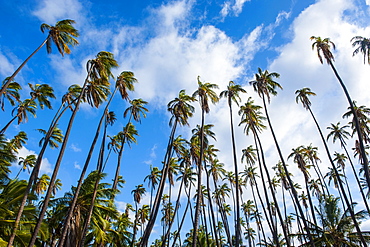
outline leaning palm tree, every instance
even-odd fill
[[[312,45],[312,49],[317,49],[317,54],[319,59],[322,64],[323,62],[323,55],[327,63],[332,69],[342,88],[345,94],[354,118],[355,127],[358,137],[360,147],[360,151],[363,158],[363,163],[366,181],[369,189],[370,187],[370,183],[369,164],[368,159],[366,155],[363,137],[361,134],[361,131],[359,122],[358,117],[356,114],[355,107],[347,89],[344,83],[338,73],[333,63],[335,58],[330,50],[332,46],[335,50],[335,44],[328,38],[322,39],[319,37],[312,36],[310,39],[315,41]]]
[[[341,180],[340,179],[340,175],[336,166],[332,158],[330,153],[329,148],[323,134],[318,122],[315,117],[311,109],[311,103],[308,97],[310,95],[315,96],[313,95],[317,95],[308,88],[304,88],[296,91],[297,96],[296,98],[296,102],[301,101],[301,104],[302,102],[304,108],[309,111],[315,123],[318,130],[326,152],[330,163],[331,164],[331,168],[334,174],[338,180],[338,184],[339,190],[341,193],[344,199],[345,203],[348,208],[349,212],[351,216],[357,231],[362,241],[362,243],[366,245],[362,235],[360,229],[353,211],[351,205],[352,204],[348,198],[345,189]]]
[[[80,86],[76,85],[73,85],[68,88],[68,92],[62,97],[62,103],[60,107],[54,117],[44,138],[40,139],[43,143],[42,147],[38,154],[36,162],[28,181],[28,184],[23,197],[22,202],[19,208],[17,216],[14,223],[12,234],[8,242],[8,247],[11,246],[14,240],[16,232],[17,231],[24,207],[25,207],[30,190],[38,176],[42,161],[43,157],[47,147],[49,146],[53,147],[55,143],[54,140],[60,142],[59,135],[55,136],[55,132],[57,131],[57,124],[59,120],[67,109],[73,110],[72,106],[77,100],[82,91]]]
[[[273,130],[271,121],[267,110],[266,99],[267,97],[267,102],[270,103],[271,95],[275,96],[277,93],[276,89],[278,88],[282,89],[282,86],[278,82],[274,81],[275,78],[279,78],[281,75],[275,72],[270,72],[266,70],[264,71],[260,68],[258,68],[258,72],[255,76],[255,80],[251,81],[250,82],[254,89],[262,99],[263,101],[266,117],[268,121],[269,126],[279,155],[280,160],[282,163],[288,181],[296,204],[299,212],[297,213],[304,219],[305,219],[304,213],[298,199],[298,195],[288,171],[285,161],[284,156],[283,156],[275,134],[274,130]],[[287,233],[285,227],[283,227],[283,232],[288,246],[290,245]],[[308,225],[305,224],[305,230],[309,233]],[[282,225],[284,224],[281,215],[279,217]],[[303,220],[304,224],[306,222]]]
[[[116,81],[115,88],[109,100],[106,105],[102,115],[99,122],[97,129],[84,165],[80,175],[79,183],[78,184],[69,211],[65,220],[62,236],[60,242],[63,243],[68,230],[69,222],[72,216],[82,184],[85,175],[91,159],[96,143],[98,139],[103,122],[104,119],[106,119],[108,113],[108,109],[117,91],[119,91],[121,95],[121,98],[127,100],[128,98],[128,91],[134,91],[134,84],[138,80],[134,77],[134,73],[129,71],[124,71],[118,76]],[[95,91],[92,86],[87,92],[90,104],[98,106],[101,101],[108,95],[106,94],[101,95],[97,92],[101,92],[100,88],[95,86]]]
[[[51,53],[52,49],[51,48],[52,43],[54,43],[60,53],[63,57],[65,53],[68,54],[71,52],[69,46],[74,46],[78,44],[78,41],[74,38],[79,36],[78,31],[72,26],[75,22],[74,20],[66,19],[67,20],[58,21],[55,26],[51,26],[45,23],[41,25],[41,32],[50,31],[47,37],[41,45],[23,62],[11,76],[7,78],[0,91],[0,100],[5,91],[8,87],[10,83],[14,80],[15,77],[30,59],[46,44],[48,53]]]
[[[181,90],[176,98],[170,101],[167,106],[168,110],[172,115],[169,123],[172,127],[166,152],[164,159],[164,165],[161,172],[161,176],[156,196],[154,200],[149,219],[148,223],[141,240],[139,246],[142,247],[147,246],[148,241],[156,220],[159,210],[167,176],[170,162],[173,150],[174,149],[173,144],[177,127],[179,125],[189,125],[188,119],[193,116],[194,108],[190,103],[195,101],[195,98],[186,94],[185,90]]]
[[[133,194],[135,205],[135,219],[133,229],[133,236],[131,244],[131,247],[134,247],[135,243],[135,239],[136,233],[137,228],[136,227],[138,219],[138,204],[140,204],[142,196],[144,195],[146,191],[142,184],[138,185],[137,185],[135,189],[130,192]]]
[[[356,47],[356,48],[353,52],[353,56],[357,55],[358,53],[362,53],[363,57],[364,64],[366,64],[366,61],[369,65],[370,63],[370,39],[362,37],[363,36],[356,36],[351,39],[352,45],[352,47]]]
[[[201,203],[201,189],[202,185],[201,176],[204,157],[204,130],[205,114],[210,112],[209,103],[209,99],[213,104],[217,103],[219,99],[217,95],[213,90],[218,88],[217,84],[207,83],[201,83],[199,75],[197,79],[198,81],[198,89],[193,93],[193,97],[199,97],[199,100],[202,112],[201,122],[200,139],[200,146],[199,159],[197,163],[198,174],[197,187],[197,197],[195,213],[194,221],[193,226],[193,233],[192,246],[195,247],[197,243],[197,239],[199,219],[201,208],[200,209]]]
[[[87,62],[87,76],[84,83],[82,87],[82,92],[85,92],[86,87],[90,82],[99,81],[104,84],[109,81],[109,78],[113,77],[111,69],[118,66],[118,65],[112,53],[104,51],[98,53],[95,59],[92,59]],[[74,120],[80,104],[85,93],[81,93],[76,101],[76,105],[73,111],[68,124],[63,142],[57,159],[55,165],[48,190],[45,197],[42,209],[41,209],[37,224],[35,228],[30,242],[28,247],[33,247],[45,213],[49,202],[53,186],[61,164],[67,144]]]
[[[17,82],[13,81],[11,82],[10,82],[7,88],[1,96],[0,101],[1,109],[4,111],[5,100],[3,99],[7,99],[9,102],[11,106],[15,106],[15,102],[21,103],[20,98],[19,90],[23,89],[22,88]],[[3,84],[5,84],[9,78],[6,78],[3,82]]]
[[[241,230],[240,225],[240,205],[239,180],[239,176],[237,160],[236,147],[235,141],[233,121],[232,112],[232,102],[235,102],[239,107],[240,98],[239,94],[242,93],[246,93],[246,90],[241,87],[241,86],[236,84],[232,81],[230,81],[227,90],[221,92],[220,97],[220,98],[225,97],[226,99],[227,97],[230,114],[231,137],[232,137],[233,158],[234,160],[234,170],[236,185],[236,211],[235,234],[235,243],[238,247],[241,239],[240,234]]]

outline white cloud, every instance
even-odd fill
[[[0,51],[0,74],[2,77],[6,77],[11,76],[11,74],[15,71],[15,67],[14,66],[4,54]]]
[[[81,152],[82,151],[81,148],[79,148],[77,144],[72,143],[70,146],[71,149],[75,152]]]
[[[40,0],[38,5],[33,13],[37,17],[42,21],[48,24],[53,25],[58,21],[65,19],[71,19],[75,20],[76,19],[81,18],[80,13],[82,9],[81,3],[77,0]]]
[[[237,0],[233,1],[225,1],[220,12],[220,13],[223,18],[230,14],[231,14],[237,17],[242,11],[243,9],[244,4],[248,1],[251,1],[249,0]]]
[[[77,161],[75,161],[74,164],[74,168],[80,170],[81,170],[81,167]]]

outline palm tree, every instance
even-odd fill
[[[304,214],[298,200],[298,196],[293,183],[291,179],[284,160],[284,156],[283,156],[274,131],[272,127],[271,121],[267,110],[266,101],[266,97],[269,104],[271,95],[275,96],[277,93],[276,89],[278,88],[282,89],[282,86],[278,82],[274,81],[275,78],[279,78],[281,75],[275,72],[270,72],[266,70],[264,71],[260,68],[258,68],[258,72],[255,76],[255,80],[251,81],[250,82],[254,89],[262,99],[263,101],[266,116],[276,147],[286,175],[296,204],[299,211],[299,215],[304,219]],[[283,227],[284,236],[288,246],[290,245],[287,233],[285,227]],[[285,224],[280,214],[278,214],[280,219],[281,224]],[[308,232],[308,225],[305,225],[305,228]],[[278,243],[277,239],[274,240]]]
[[[23,62],[11,76],[7,78],[0,91],[0,96],[2,96],[9,85],[14,79],[19,72],[31,58],[34,55],[46,44],[47,46],[47,52],[51,54],[51,44],[54,43],[58,50],[61,55],[64,56],[64,53],[70,54],[69,46],[74,46],[78,44],[78,41],[74,37],[79,37],[78,31],[72,25],[75,24],[75,20],[66,19],[67,20],[58,21],[55,26],[51,26],[47,24],[43,23],[41,26],[41,31],[44,32],[48,30],[49,32],[48,36],[40,46]]]
[[[151,196],[150,203],[150,208],[152,208],[152,206],[153,190],[154,190],[156,186],[159,182],[161,175],[161,171],[157,168],[159,167],[152,167],[152,165],[150,165],[150,174],[148,175],[144,178],[144,183],[147,179],[148,181],[148,186],[149,186],[151,191],[150,192]]]
[[[313,242],[315,246],[331,246],[335,247],[344,246],[362,246],[358,243],[362,242],[360,235],[356,232],[352,232],[355,228],[348,209],[345,210],[343,215],[338,205],[340,199],[331,195],[324,198],[321,202],[318,209],[316,209],[317,215],[320,219],[321,225],[315,225],[311,222],[310,225],[311,231],[313,235]],[[366,210],[361,210],[363,211],[356,212],[355,216],[358,222],[364,220],[367,216]],[[362,234],[365,239],[365,246],[370,243],[370,232],[362,232]],[[304,243],[300,246],[310,246],[312,243]],[[305,236],[305,233],[298,233],[297,236]]]
[[[361,231],[358,224],[357,224],[355,216],[353,211],[351,208],[351,204],[348,198],[340,178],[340,175],[336,167],[332,158],[327,144],[320,127],[310,107],[311,103],[308,97],[310,95],[316,95],[308,88],[304,88],[296,91],[297,96],[296,98],[296,102],[301,101],[305,109],[309,111],[315,123],[318,130],[326,151],[329,160],[331,165],[331,168],[333,172],[338,180],[338,183],[339,189],[344,199],[345,203],[346,204],[356,227],[357,231],[360,236],[362,240],[362,243],[365,244],[365,240],[362,238]]]
[[[0,134],[3,134],[12,123],[18,118],[18,120],[17,124],[19,124],[23,122],[27,122],[28,120],[28,113],[32,115],[34,118],[36,115],[36,109],[37,107],[35,101],[28,99],[27,99],[22,102],[15,108],[13,109],[12,114],[15,116],[0,130]]]
[[[14,179],[17,179],[19,175],[22,170],[25,171],[27,168],[29,174],[30,172],[30,167],[33,167],[36,161],[36,155],[32,154],[27,156],[25,157],[27,158],[19,157],[19,161],[18,164],[22,166],[20,170]]]
[[[352,45],[352,47],[356,47],[356,48],[353,53],[353,56],[357,55],[358,53],[362,53],[363,57],[364,64],[366,64],[366,59],[367,61],[367,63],[370,64],[370,40],[361,36],[356,36],[351,39]]]
[[[131,245],[131,247],[132,247],[135,245],[136,227],[138,219],[138,204],[140,204],[142,196],[144,195],[146,191],[142,184],[138,185],[135,188],[131,193],[133,194],[135,205],[135,210],[136,214],[135,215],[135,219],[134,223],[133,230],[134,231],[132,240]]]
[[[362,187],[360,181],[353,163],[348,151],[346,147],[346,144],[345,139],[348,139],[350,135],[345,129],[349,127],[348,125],[340,126],[340,122],[336,123],[338,124],[330,124],[332,125],[326,128],[332,131],[327,135],[327,140],[329,140],[330,136],[333,140],[333,144],[337,140],[341,141],[340,142],[341,147],[344,149],[347,156],[349,160],[352,170],[353,173],[357,182],[363,201],[366,207],[368,212],[370,213],[370,209],[364,192]]]
[[[237,159],[235,139],[234,132],[233,120],[232,115],[232,102],[235,102],[239,107],[240,98],[239,93],[246,93],[246,89],[245,91],[241,86],[236,84],[232,81],[230,81],[227,90],[221,92],[220,94],[220,98],[224,97],[227,98],[229,107],[230,115],[230,120],[231,132],[233,152],[234,164],[234,169],[236,185],[236,211],[235,234],[235,240],[236,246],[239,246],[239,243],[241,239],[240,236],[241,229],[240,226],[240,210],[239,179]]]
[[[202,187],[201,176],[203,163],[204,147],[204,128],[205,114],[210,112],[209,104],[209,100],[214,104],[218,102],[219,99],[217,95],[213,90],[218,88],[217,84],[207,83],[202,83],[198,75],[197,81],[198,79],[198,89],[193,93],[193,97],[199,97],[199,100],[202,112],[201,122],[200,141],[200,145],[199,160],[197,163],[198,172],[197,191],[197,197],[195,213],[193,228],[193,233],[192,246],[195,247],[197,240],[198,228],[200,212],[201,196],[201,185]]]
[[[4,111],[5,100],[4,99],[6,98],[12,106],[15,106],[15,102],[21,103],[20,98],[19,90],[23,89],[22,88],[17,82],[13,81],[11,82],[10,82],[7,88],[1,97],[0,100],[1,109]],[[9,78],[6,78],[3,82],[4,85],[9,79]]]
[[[113,54],[108,52],[102,51],[97,54],[96,58],[88,61],[87,64],[87,73],[88,73],[83,86],[82,87],[82,92],[84,92],[88,84],[92,81],[101,81],[104,85],[112,76],[111,69],[118,66],[117,62],[114,59]],[[53,186],[60,167],[67,144],[72,127],[74,119],[78,110],[84,94],[80,94],[76,101],[76,105],[73,111],[69,121],[64,139],[56,162],[47,193],[45,197],[44,203],[40,213],[36,227],[34,230],[32,238],[29,244],[29,247],[33,247],[40,227],[49,202]]]
[[[28,198],[28,194],[31,188],[38,176],[41,165],[42,159],[48,145],[54,145],[54,140],[59,141],[60,135],[56,136],[58,139],[54,138],[56,132],[58,132],[57,128],[57,124],[59,120],[63,114],[67,109],[71,109],[73,111],[72,105],[76,102],[82,90],[80,86],[76,85],[73,85],[68,88],[68,92],[62,97],[62,103],[60,107],[54,117],[45,136],[41,150],[38,154],[36,162],[33,170],[29,178],[28,184],[23,197],[22,202],[19,208],[17,216],[15,220],[13,229],[12,234],[8,243],[8,247],[12,245],[18,225],[22,215],[24,207]]]
[[[159,183],[157,193],[153,203],[153,205],[148,223],[141,240],[139,244],[140,247],[144,247],[147,246],[148,240],[155,223],[158,214],[161,201],[169,168],[169,165],[173,150],[174,146],[173,146],[176,130],[178,125],[188,125],[188,119],[193,116],[194,108],[190,103],[195,101],[195,98],[186,94],[185,90],[181,90],[176,98],[168,103],[167,108],[172,115],[169,123],[172,127],[166,152],[164,159],[160,182]]]
[[[69,221],[72,216],[72,213],[76,204],[77,198],[81,188],[82,183],[93,153],[96,143],[98,139],[103,121],[107,119],[109,115],[108,108],[111,102],[117,91],[121,92],[121,98],[126,100],[128,97],[128,91],[134,91],[134,85],[137,81],[135,77],[133,72],[125,71],[118,76],[116,81],[115,88],[109,100],[104,109],[103,114],[100,119],[98,126],[87,157],[83,168],[81,172],[79,181],[76,190],[74,198],[71,205],[69,213],[66,219],[66,223],[64,227],[61,242],[62,244],[67,233]],[[91,86],[87,92],[87,101],[96,107],[105,99],[109,91],[106,91],[106,86],[110,85],[107,80],[106,82],[102,84],[102,88],[99,87],[99,83],[91,83],[87,86]],[[101,163],[101,169],[103,168]],[[92,212],[93,209],[89,210]],[[100,82],[101,80],[97,80]],[[90,205],[94,205],[93,203]]]
[[[355,128],[357,133],[360,147],[361,154],[363,158],[363,164],[365,173],[365,177],[369,188],[370,188],[370,178],[369,169],[368,165],[369,165],[368,159],[366,155],[363,137],[361,134],[361,131],[358,117],[356,114],[355,107],[352,100],[346,87],[333,64],[334,60],[334,57],[330,50],[332,45],[335,50],[335,44],[328,38],[322,39],[319,37],[312,36],[310,39],[315,41],[312,45],[313,50],[316,46],[318,56],[321,63],[323,63],[323,60],[321,54],[322,53],[327,62],[332,69],[342,88],[345,94],[351,110],[352,111],[355,124]]]

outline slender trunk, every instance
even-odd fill
[[[12,118],[0,131],[0,134],[4,134],[5,132],[8,128],[15,120],[18,116],[18,114]]]
[[[311,109],[309,107],[308,109],[311,115],[315,122],[317,128],[321,137],[323,143],[328,157],[333,169],[334,169],[335,175],[338,179],[338,182],[340,190],[345,201],[345,203],[350,213],[350,215],[352,219],[356,229],[356,231],[360,238],[360,240],[363,246],[367,246],[366,242],[362,234],[361,230],[357,221],[354,213],[352,209],[352,206],[347,196],[341,180],[337,169],[331,157],[329,149],[323,134],[319,125]]]
[[[2,87],[0,91],[0,96],[4,94],[6,89],[8,88],[9,84],[13,81],[15,77],[25,65],[39,50],[43,47],[51,36],[49,34],[42,44],[22,63],[17,69],[7,80],[7,81]]]
[[[358,118],[355,111],[353,102],[345,85],[338,73],[332,62],[329,59],[329,64],[331,67],[341,86],[345,94],[353,114],[353,118],[355,122],[355,127],[358,137],[360,146],[360,150],[362,158],[363,163],[363,167],[365,174],[366,181],[369,189],[370,187],[370,183],[369,164],[367,155],[365,149],[363,139],[361,132],[359,123]]]
[[[94,138],[90,147],[90,149],[83,168],[81,172],[80,176],[71,204],[68,211],[67,216],[64,221],[64,225],[61,237],[59,242],[59,246],[62,247],[64,246],[65,238],[69,229],[70,223],[74,210],[76,206],[78,197],[80,192],[83,181],[87,170],[97,141],[100,133],[100,130],[107,112],[108,107],[110,103],[110,101],[109,101],[99,122]],[[113,94],[112,96],[114,96],[114,92]]]
[[[50,199],[54,185],[64,154],[75,117],[82,99],[84,91],[88,83],[88,79],[86,79],[82,88],[81,93],[78,98],[76,104],[75,108],[72,113],[72,115],[69,121],[63,142],[56,162],[52,176],[50,180],[49,185],[44,201],[43,206],[40,212],[38,220],[34,230],[30,241],[28,247],[33,247],[35,243],[37,236],[41,226],[42,221],[47,209]],[[88,74],[87,78],[89,78],[91,71],[91,69]]]
[[[300,217],[302,217],[302,220],[304,224],[305,229],[309,237],[311,247],[314,247],[314,244],[313,239],[311,234],[301,206],[299,203],[298,195],[296,190],[295,190],[293,182],[290,176],[283,156],[279,145],[276,138],[274,130],[273,130],[271,122],[268,113],[266,105],[266,102],[264,94],[262,94],[262,97],[266,116],[275,144],[276,147],[285,172],[286,174],[287,179],[289,183],[291,191],[292,191],[294,200],[296,201],[297,209],[298,207]],[[287,239],[287,243],[289,247],[289,239]]]
[[[60,109],[63,107],[63,102],[62,104],[58,111],[56,115],[53,119],[45,136],[45,139],[42,147],[38,155],[33,169],[29,178],[28,184],[23,196],[22,201],[17,214],[10,239],[9,239],[7,247],[11,247],[13,244],[22,214],[30,192],[32,186],[34,182],[38,176],[41,165],[42,159],[48,145],[52,132],[56,126],[59,120],[64,113],[67,108],[68,110],[68,105],[62,110],[60,114],[58,114]]]
[[[343,147],[349,160],[352,170],[352,171],[354,175],[362,197],[364,203],[368,213],[370,214],[370,209],[368,204],[367,199],[362,188],[360,181],[357,174],[353,163],[351,157],[350,157],[348,152],[344,145],[343,140],[341,140],[342,146]]]
[[[105,123],[104,133],[103,136],[99,156],[97,167],[98,176],[95,182],[94,189],[89,208],[89,211],[87,216],[85,220],[85,222],[82,233],[82,237],[80,243],[80,247],[83,247],[84,245],[87,234],[88,228],[90,224],[93,211],[97,194],[98,188],[100,182],[103,165],[103,161],[105,146],[107,123]]]
[[[169,168],[169,162],[171,157],[172,151],[172,146],[178,122],[178,120],[176,119],[172,129],[171,132],[164,160],[164,165],[162,169],[162,174],[160,182],[158,186],[158,190],[153,204],[153,208],[151,211],[148,223],[146,227],[142,238],[139,244],[140,247],[144,247],[147,246],[149,238],[158,214],[159,208],[161,201],[160,201],[162,197]]]
[[[201,135],[200,142],[201,140],[200,147],[199,160],[197,165],[198,169],[197,190],[197,197],[195,213],[195,218],[193,226],[192,247],[196,247],[197,242],[198,230],[199,218],[200,214],[201,194],[201,190],[202,180],[201,182],[203,160],[204,152],[204,116],[205,112],[206,111],[202,110],[201,129],[200,133]]]
[[[236,211],[235,232],[235,247],[239,247],[241,239],[240,236],[241,229],[240,226],[240,201],[239,196],[240,198],[239,187],[239,180],[238,167],[236,149],[233,121],[232,112],[232,108],[231,99],[230,97],[228,98],[229,104],[230,118],[231,134],[232,140],[233,158],[235,175],[236,185]]]

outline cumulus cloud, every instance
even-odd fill
[[[220,13],[223,18],[227,16],[228,15],[232,15],[237,17],[241,12],[242,12],[244,4],[250,0],[236,0],[234,1],[225,1],[222,6]]]
[[[80,12],[82,9],[82,4],[77,0],[40,0],[36,9],[36,10],[32,13],[42,21],[51,25],[53,25],[58,21],[65,19],[72,19],[74,20],[80,17]]]

